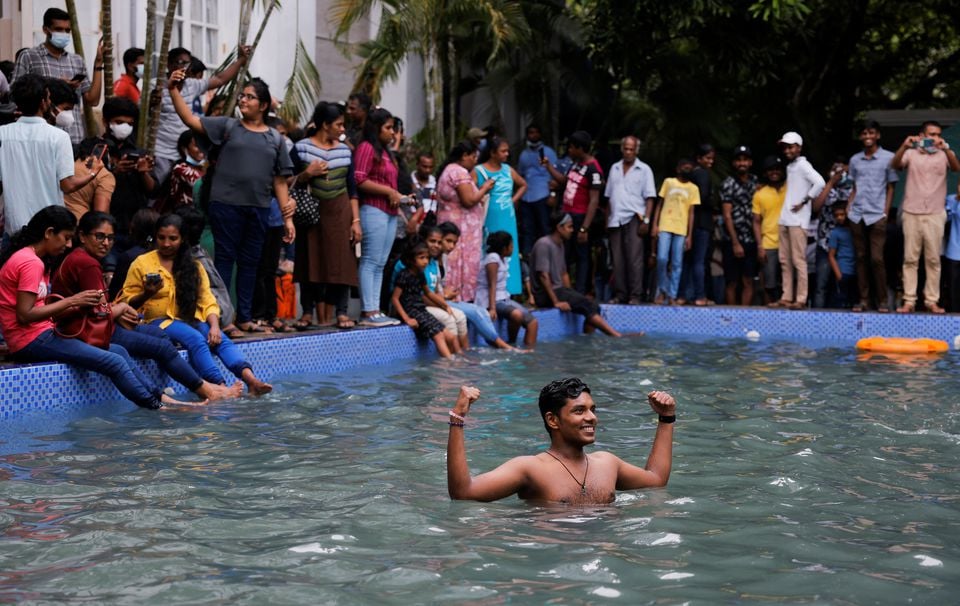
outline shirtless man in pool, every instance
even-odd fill
[[[666,486],[671,471],[673,430],[675,418],[675,399],[667,392],[655,391],[648,394],[648,403],[660,417],[652,448],[645,468],[634,466],[607,452],[584,453],[584,446],[594,444],[597,424],[596,408],[587,385],[575,377],[551,382],[540,393],[539,408],[551,440],[550,448],[537,455],[515,457],[493,470],[471,478],[466,457],[463,422],[473,402],[479,398],[480,392],[476,387],[463,386],[451,412],[447,454],[448,491],[451,498],[461,500],[494,501],[516,493],[521,499],[572,504],[611,503],[615,497],[615,491]]]

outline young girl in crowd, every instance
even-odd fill
[[[485,309],[478,304],[455,300],[457,291],[453,289],[445,289],[443,279],[445,272],[445,256],[455,249],[459,241],[459,229],[451,223],[446,222],[433,229],[439,230],[441,238],[439,250],[430,250],[439,268],[439,284],[436,292],[448,300],[448,304],[455,311],[462,312],[466,319],[489,344],[500,349],[515,349],[500,337],[495,326]]]
[[[480,273],[477,291],[477,304],[486,305],[491,320],[495,320],[499,317],[508,319],[508,339],[511,344],[515,342],[521,325],[525,328],[524,346],[529,349],[533,349],[537,341],[538,322],[531,312],[515,301],[511,299],[507,287],[510,274],[510,262],[514,252],[514,242],[512,236],[504,231],[497,231],[490,234],[487,239],[487,254],[483,261],[483,267]]]
[[[239,382],[231,388],[213,384],[202,379],[177,350],[173,344],[158,327],[140,323],[137,312],[124,302],[112,305],[112,334],[109,342],[122,346],[133,357],[152,359],[168,375],[204,399],[214,400],[240,396],[243,387]],[[81,217],[77,230],[80,245],[68,254],[53,276],[51,288],[54,294],[67,298],[86,290],[106,291],[101,262],[111,250],[115,237],[115,220],[108,214],[91,210]],[[68,322],[76,327],[68,330],[69,334],[78,333],[85,316],[90,310],[78,310],[78,312],[60,317],[61,324]]]
[[[127,352],[123,347],[113,344],[106,351],[77,339],[61,337],[55,333],[53,319],[75,307],[87,309],[106,301],[103,288],[83,290],[61,300],[47,304],[49,276],[48,261],[63,254],[74,235],[76,220],[73,214],[63,206],[47,206],[33,216],[25,227],[14,235],[7,252],[0,262],[0,330],[15,360],[21,362],[60,362],[102,374],[110,379],[122,395],[142,408],[157,409],[166,404],[184,404],[165,395],[160,387],[149,383],[135,368]]]
[[[418,241],[407,249],[402,259],[405,266],[396,276],[392,297],[393,308],[403,322],[412,328],[419,337],[433,340],[441,357],[451,357],[451,348],[455,347],[456,335],[448,330],[432,315],[427,310],[423,299],[429,292],[426,279],[425,271],[430,261],[427,244]]]
[[[182,218],[175,213],[162,217],[157,224],[155,234],[156,250],[143,254],[134,261],[129,270],[120,299],[142,312],[145,321],[158,326],[171,338],[186,348],[191,362],[204,380],[223,385],[225,381],[210,352],[215,353],[229,370],[246,384],[250,393],[257,395],[271,392],[272,386],[259,380],[255,375],[250,364],[220,328],[220,310],[211,291],[206,273],[193,256],[190,245],[182,239]]]
[[[204,153],[197,144],[195,133],[188,128],[182,132],[177,142],[177,149],[181,159],[174,165],[165,187],[162,188],[161,193],[153,207],[159,213],[163,214],[171,212],[182,206],[193,205],[194,201],[194,186],[203,177],[206,166]]]

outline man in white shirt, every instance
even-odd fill
[[[779,219],[779,252],[782,274],[782,295],[778,305],[792,309],[801,309],[806,306],[808,291],[808,279],[806,258],[807,230],[809,226],[813,201],[825,186],[825,180],[801,154],[803,141],[798,133],[792,131],[784,134],[779,141],[782,155],[786,163],[787,182],[784,202]],[[794,278],[796,282],[796,290],[794,290]]]
[[[11,90],[13,98],[22,116],[18,121],[0,127],[0,176],[5,198],[5,234],[12,235],[26,225],[35,213],[49,205],[64,206],[63,195],[80,189],[93,181],[103,166],[99,159],[91,157],[86,164],[88,171],[76,177],[71,139],[67,132],[48,123],[44,116],[50,113],[52,103],[45,78],[34,74],[24,74],[13,83]]]
[[[610,205],[607,223],[613,267],[614,289],[613,303],[640,304],[644,280],[644,238],[649,234],[649,224],[656,197],[656,191],[653,172],[649,166],[637,159],[639,139],[631,135],[621,139],[622,160],[617,162],[611,167],[605,193]]]

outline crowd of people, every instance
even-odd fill
[[[212,76],[184,47],[170,50],[154,152],[136,146],[144,50],[123,52],[124,73],[101,106],[101,133],[85,132],[79,109],[101,103],[103,56],[99,47],[89,77],[84,60],[69,51],[69,14],[52,8],[44,14],[44,43],[21,51],[0,89],[15,106],[0,127],[3,238],[0,274],[0,329],[14,359],[67,361],[108,373],[131,400],[146,406],[159,405],[164,395],[129,378],[129,355],[153,352],[172,376],[205,399],[235,396],[244,382],[253,394],[269,391],[231,341],[249,334],[308,330],[325,325],[345,329],[406,324],[448,357],[469,348],[468,326],[497,348],[536,346],[537,322],[530,308],[554,308],[582,315],[584,330],[620,336],[600,314],[600,303],[694,305],[728,304],[914,311],[960,311],[960,221],[953,221],[944,250],[945,224],[958,213],[956,195],[947,196],[947,172],[960,170],[960,162],[936,122],[927,122],[892,153],[881,146],[880,125],[866,121],[858,132],[863,151],[833,163],[825,178],[805,159],[801,134],[787,131],[754,173],[754,153],[744,145],[730,152],[732,174],[722,179],[712,171],[718,150],[703,143],[658,185],[652,169],[638,158],[642,142],[629,134],[619,142],[619,160],[603,167],[588,132],[571,132],[561,155],[545,143],[542,130],[532,123],[516,146],[494,128],[471,128],[442,162],[407,143],[402,120],[357,91],[343,104],[320,101],[305,125],[286,124],[275,115],[276,101],[265,82],[255,77],[238,85],[236,116],[224,116],[209,95],[239,74],[251,51],[241,46],[234,62]],[[279,267],[292,261],[303,313],[293,322],[279,317],[274,282]],[[111,337],[98,344],[63,346],[91,332],[97,315],[110,317]],[[61,255],[75,237],[70,259],[84,276],[49,290],[66,264]],[[159,342],[177,344],[189,351],[189,368],[177,363]],[[899,214],[892,206],[894,187],[901,174],[907,178]],[[229,386],[212,358],[217,355],[240,382]],[[947,257],[946,288],[941,296],[941,257]],[[360,315],[350,315],[350,299],[359,294]],[[204,242],[204,222],[212,235],[212,259]],[[508,339],[499,338],[496,321],[506,320]]]

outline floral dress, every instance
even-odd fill
[[[451,163],[444,170],[437,184],[438,206],[437,223],[449,221],[457,225],[461,232],[458,246],[447,256],[445,283],[448,287],[459,289],[459,300],[472,302],[475,296],[483,247],[483,232],[485,216],[485,202],[466,208],[461,204],[456,186],[467,182],[475,192],[478,188],[467,170],[457,163]]]

